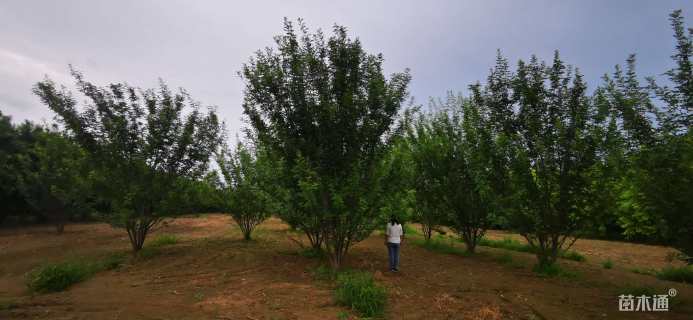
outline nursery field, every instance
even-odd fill
[[[126,233],[104,224],[82,224],[68,225],[63,235],[57,235],[49,225],[0,230],[0,319],[357,319],[359,313],[334,301],[334,282],[326,276],[325,260],[307,253],[299,244],[303,240],[278,219],[272,217],[257,228],[255,240],[244,241],[241,233],[228,216],[212,214],[170,219],[150,236],[142,252],[136,258],[131,255]],[[539,275],[531,270],[536,258],[529,253],[481,245],[475,255],[463,254],[463,244],[443,236],[434,237],[434,245],[424,245],[422,239],[411,232],[402,246],[402,267],[399,273],[387,273],[387,256],[382,237],[376,233],[350,250],[344,268],[368,272],[388,292],[384,318],[389,319],[691,319],[693,315],[693,285],[658,279],[653,273],[672,264],[672,248],[627,243],[580,239],[573,247],[585,260],[559,259],[563,274],[552,276]],[[71,261],[100,261],[120,257],[117,262],[60,292],[40,293],[27,288],[27,274],[41,265]],[[617,309],[620,294],[667,294],[672,287],[678,294],[669,300],[669,312],[622,312]],[[488,241],[516,239],[521,242],[520,236],[492,230],[487,236]]]

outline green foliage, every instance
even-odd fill
[[[184,211],[188,187],[191,181],[201,178],[207,170],[208,161],[220,142],[221,127],[215,113],[211,108],[206,112],[199,111],[199,105],[184,90],[173,94],[162,81],[158,89],[141,90],[124,84],[114,84],[101,88],[87,82],[79,72],[72,69],[78,91],[93,102],[77,108],[77,102],[70,92],[61,89],[49,79],[35,84],[34,91],[55,114],[78,143],[89,152],[93,164],[97,165],[96,187],[99,197],[107,202],[110,209],[105,216],[113,225],[126,228],[134,251],[140,250],[149,231],[165,217]]]
[[[570,246],[582,227],[591,217],[590,172],[596,158],[595,147],[591,136],[592,124],[590,117],[594,112],[594,107],[586,96],[586,86],[580,73],[567,67],[556,52],[553,63],[548,66],[533,56],[528,64],[520,60],[514,81],[513,91],[517,101],[517,133],[512,136],[513,151],[512,155],[513,207],[510,211],[510,221],[515,229],[526,238],[529,244],[534,247],[540,266],[544,267],[553,264],[561,251]]]
[[[269,216],[271,212],[276,211],[275,201],[271,194],[271,168],[267,158],[256,151],[254,153],[239,142],[235,151],[229,158],[223,154],[216,158],[226,183],[223,192],[223,211],[230,213],[242,232],[245,240],[250,240],[252,231]]]
[[[657,272],[656,275],[659,279],[686,283],[693,284],[693,266],[671,267],[671,266],[663,269]]]
[[[293,227],[306,233],[314,247],[324,246],[334,268],[339,267],[350,246],[368,237],[381,221],[379,217],[388,200],[386,179],[390,162],[386,161],[388,139],[392,137],[394,120],[406,95],[410,77],[407,72],[392,75],[388,80],[382,72],[383,56],[366,53],[359,40],[349,38],[345,27],[335,26],[332,35],[326,40],[322,32],[310,34],[303,23],[299,22],[298,35],[291,22],[284,21],[284,34],[275,37],[277,49],[260,50],[242,69],[241,74],[245,83],[244,112],[251,126],[249,136],[270,153],[283,202],[278,215]]]
[[[36,211],[44,212],[47,216],[56,226],[58,233],[62,233],[65,224],[71,216],[80,215],[84,216],[90,213],[93,199],[90,195],[93,189],[91,176],[90,162],[85,151],[66,137],[56,132],[44,131],[38,133],[36,142],[29,151],[34,161],[25,163],[24,173],[19,185],[22,194],[26,200]]]
[[[42,293],[63,291],[72,285],[83,281],[89,278],[98,272],[106,270],[111,270],[120,266],[125,260],[125,254],[112,254],[100,260],[92,260],[83,258],[70,260],[53,264],[46,264],[35,269],[27,274],[27,286],[31,291]]]
[[[347,312],[341,311],[337,314],[337,319],[341,320],[345,320],[349,319],[349,314]]]
[[[613,267],[613,262],[609,259],[606,260],[602,262],[602,267],[605,269],[612,269]]]
[[[338,304],[344,305],[352,308],[358,312],[364,317],[375,317],[383,315],[387,299],[387,293],[385,288],[380,286],[375,283],[370,273],[357,271],[340,273],[337,277],[337,287],[335,290],[335,297]]]

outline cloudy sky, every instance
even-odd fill
[[[384,53],[388,73],[410,68],[413,76],[410,92],[418,102],[425,103],[429,97],[442,97],[447,92],[464,90],[470,83],[484,79],[495,58],[496,49],[501,49],[512,62],[535,54],[544,59],[551,59],[553,50],[558,48],[566,61],[581,68],[593,89],[602,75],[624,61],[629,53],[637,53],[639,61],[638,67],[640,75],[659,75],[671,66],[670,56],[674,46],[667,17],[672,10],[682,8],[689,26],[693,25],[693,1],[680,0],[650,1],[375,1],[182,1],[117,1],[65,0],[59,1],[5,0],[0,3],[0,110],[15,120],[51,121],[52,115],[31,92],[32,85],[46,76],[71,87],[67,65],[72,64],[84,73],[88,80],[101,84],[125,81],[134,86],[153,87],[161,77],[173,87],[183,87],[205,105],[216,105],[233,136],[241,125],[242,84],[237,73],[254,51],[273,44],[272,37],[281,31],[283,18],[304,18],[310,28],[328,30],[336,23],[348,27],[352,35],[360,38],[368,51]]]

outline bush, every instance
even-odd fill
[[[33,292],[45,293],[62,291],[74,284],[85,280],[92,276],[96,273],[102,271],[115,269],[124,263],[127,255],[120,253],[114,253],[100,260],[94,261],[90,261],[86,259],[74,259],[54,264],[47,264],[37,268],[27,274],[27,287]]]
[[[38,268],[29,273],[27,279],[27,285],[31,291],[43,293],[48,292],[56,292],[64,290],[76,283],[83,281],[96,272],[94,265],[83,261],[76,260],[53,264],[48,264]]]
[[[362,272],[346,272],[337,275],[337,288],[335,292],[336,301],[340,304],[351,307],[360,313],[364,317],[373,317],[383,315],[387,297],[386,288],[376,285],[370,273]]]
[[[613,267],[613,263],[610,259],[606,259],[608,260],[602,262],[602,265],[604,269],[612,269]]]
[[[666,280],[680,282],[689,283],[693,284],[693,267],[689,266],[685,266],[683,267],[667,267],[656,273],[657,278],[662,280]]]

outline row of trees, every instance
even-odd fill
[[[619,67],[591,94],[578,70],[564,63],[557,52],[549,65],[534,56],[513,68],[500,53],[486,83],[470,85],[468,96],[451,95],[444,101],[433,101],[429,112],[418,107],[402,109],[411,77],[407,70],[386,77],[382,71],[383,57],[366,53],[358,39],[350,39],[344,27],[336,26],[328,38],[322,32],[310,33],[303,23],[284,22],[284,33],[275,38],[276,47],[259,51],[239,72],[245,84],[244,112],[249,124],[241,143],[231,150],[225,146],[223,125],[212,108],[203,109],[183,91],[173,92],[162,83],[157,90],[143,90],[119,83],[100,88],[84,80],[79,72],[72,70],[79,91],[90,103],[78,108],[75,97],[48,79],[38,83],[33,90],[56,115],[64,132],[36,128],[28,124],[14,127],[3,117],[1,157],[20,163],[25,154],[31,154],[33,168],[19,177],[3,166],[3,179],[22,180],[21,187],[1,191],[10,199],[21,199],[38,212],[60,212],[54,208],[98,207],[102,217],[127,230],[134,251],[141,249],[148,233],[166,216],[193,210],[220,210],[231,214],[248,240],[256,226],[273,213],[306,236],[314,249],[325,250],[334,267],[339,267],[352,246],[367,237],[391,215],[421,223],[427,239],[441,225],[456,231],[472,253],[487,229],[495,225],[517,231],[535,248],[541,266],[549,265],[580,236],[656,237],[660,240],[693,255],[693,210],[691,202],[693,143],[690,131],[693,88],[691,64],[693,30],[686,30],[679,10],[670,15],[677,45],[673,58],[676,66],[666,73],[669,87],[649,78],[645,87],[639,83],[632,55],[624,71]],[[45,140],[30,143],[32,151],[20,151],[22,139],[22,132],[35,130]],[[209,169],[210,159],[215,158],[221,174]]]
[[[670,86],[659,85],[653,78],[647,78],[648,86],[640,85],[635,69],[635,56],[629,56],[625,71],[618,65],[612,76],[604,76],[603,82],[590,97],[579,70],[566,66],[557,53],[550,65],[532,57],[529,62],[519,61],[514,72],[500,53],[485,85],[471,85],[469,97],[451,95],[445,102],[432,102],[433,111],[419,115],[400,144],[404,145],[402,157],[409,160],[414,168],[411,187],[417,194],[415,218],[423,224],[426,237],[440,224],[457,230],[471,252],[491,224],[517,231],[534,247],[541,266],[552,265],[561,251],[569,248],[577,238],[584,235],[613,237],[615,233],[629,239],[649,237],[658,242],[674,245],[689,256],[693,254],[693,204],[691,200],[693,176],[691,118],[693,80],[691,76],[692,30],[685,34],[680,10],[670,15],[677,46],[673,57],[676,67],[666,72]]]

